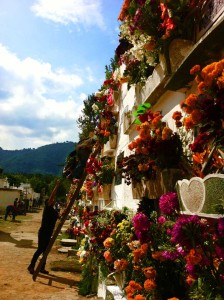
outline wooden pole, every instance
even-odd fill
[[[75,200],[77,200],[79,196],[79,194],[81,187],[82,187],[87,175],[86,171],[84,169],[84,172],[81,178],[78,183],[75,191],[72,195],[68,194],[67,199],[69,202],[65,210],[63,211],[62,216],[59,223],[56,228],[44,253],[33,275],[33,280],[35,281],[43,265],[46,260],[49,253],[58,235],[61,231],[61,229],[64,223],[67,219],[68,215],[70,212],[74,204]],[[100,145],[94,152],[91,156],[94,157],[96,156],[100,149]]]

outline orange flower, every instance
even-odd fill
[[[202,94],[206,92],[206,84],[204,82],[200,82],[198,85],[198,91]]]
[[[129,7],[131,0],[124,0],[120,13],[118,17],[118,20],[123,21],[125,17],[127,11]]]
[[[190,286],[195,282],[195,279],[190,275],[188,275],[186,279],[186,283]]]
[[[160,251],[156,251],[152,253],[152,258],[156,260],[161,261],[161,262],[166,260],[167,259],[162,256],[162,252]]]
[[[218,76],[217,83],[219,89],[223,89],[224,87],[224,70],[222,74],[219,78]]]
[[[200,65],[195,65],[195,66],[191,68],[190,73],[191,75],[195,75],[194,74],[199,72],[201,69]]]
[[[191,249],[188,255],[186,255],[186,259],[187,263],[189,263],[193,265],[197,265],[198,264],[202,261],[202,257],[201,252],[200,250]]]
[[[194,128],[194,123],[190,115],[188,118],[187,116],[184,120],[184,122],[183,122],[186,129],[187,130]]]
[[[170,139],[173,132],[169,127],[164,127],[162,133],[162,140],[169,140]]]
[[[174,297],[172,298],[166,299],[169,300],[179,300],[179,298]]]
[[[113,244],[114,246],[114,239],[110,237],[109,237],[105,239],[103,243],[103,244],[106,248],[110,248]]]
[[[105,260],[109,263],[113,261],[112,254],[111,256],[110,250],[109,252],[108,250],[104,252],[104,256]]]
[[[193,109],[196,108],[198,97],[196,94],[190,94],[186,99],[184,103],[186,104],[184,105],[186,105]]]
[[[147,279],[151,279],[155,280],[156,274],[157,273],[155,269],[151,266],[143,269],[144,274]]]
[[[156,116],[151,122],[155,129],[156,128],[157,128],[162,118],[162,116]]]
[[[156,44],[154,39],[152,39],[152,40],[144,45],[144,48],[149,51],[151,51],[155,49]]]
[[[144,172],[148,170],[149,169],[149,165],[147,164],[140,164],[138,165],[138,169],[140,172]]]
[[[201,111],[197,109],[194,109],[191,114],[191,117],[194,124],[197,125],[202,121],[203,115]]]
[[[137,292],[142,290],[143,289],[142,286],[133,280],[132,279],[129,283],[129,284],[125,289],[126,293],[130,296],[132,296]]]
[[[172,116],[172,117],[175,121],[179,121],[182,117],[182,113],[179,111],[175,111]]]
[[[135,296],[134,300],[145,300],[147,299],[143,296],[138,294],[138,295]]]
[[[148,249],[148,245],[149,244],[145,243],[141,245],[142,252],[145,254],[147,253]]]
[[[114,267],[117,271],[121,271],[125,270],[128,266],[128,261],[125,259],[119,259],[114,262]]]
[[[105,131],[104,134],[105,137],[110,136],[112,134],[108,131]]]
[[[144,283],[144,287],[147,292],[148,292],[155,288],[156,286],[156,285],[155,281],[151,279],[147,279]]]

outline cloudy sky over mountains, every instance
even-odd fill
[[[76,121],[80,115],[83,105],[83,100],[99,89],[105,78],[105,66],[110,64],[110,59],[114,56],[114,52],[118,44],[119,24],[117,20],[123,1],[117,0],[0,0],[0,137],[0,146],[5,150],[11,150],[27,148],[35,148],[51,143],[69,141],[78,142],[78,131]]]

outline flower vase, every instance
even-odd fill
[[[110,200],[111,188],[111,184],[107,184],[103,185],[103,195],[104,201],[109,201]]]
[[[112,149],[116,149],[117,143],[117,136],[118,135],[114,134],[112,135],[111,135],[109,139],[110,147]]]
[[[116,284],[120,289],[121,290],[123,290],[125,283],[126,276],[125,271],[120,271],[122,272],[115,272],[113,276],[115,280]]]
[[[150,199],[157,199],[163,194],[162,189],[160,175],[159,173],[155,179],[149,179],[144,181],[145,188],[144,191],[145,196],[149,198]]]
[[[119,91],[116,91],[114,90],[112,95],[114,103],[118,104],[119,100],[119,95],[120,95]]]
[[[184,59],[188,56],[194,46],[194,43],[190,40],[180,39],[177,38],[172,41],[169,46],[169,55],[171,72],[174,73],[177,69],[182,63]]]
[[[132,191],[133,199],[141,199],[143,196],[143,187],[141,182],[135,181],[133,179],[132,184]]]
[[[169,168],[171,169],[165,169],[161,171],[161,179],[162,193],[164,194],[168,192],[173,192],[177,189],[175,187],[178,180],[182,180],[184,178],[184,174],[182,170],[173,168]]]

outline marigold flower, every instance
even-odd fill
[[[194,109],[191,113],[191,118],[194,124],[197,125],[202,121],[203,116],[202,112],[198,109]]]
[[[141,291],[143,289],[142,286],[133,280],[132,279],[129,283],[129,284],[125,289],[126,293],[130,295],[131,296],[133,296],[137,291]]]
[[[198,91],[202,94],[206,92],[206,88],[207,88],[206,84],[204,82],[200,82],[198,85]]]
[[[163,256],[162,254],[164,253],[161,251],[156,251],[152,253],[152,258],[156,260],[161,261],[161,262],[166,260]]]
[[[179,300],[179,298],[174,297],[172,298],[166,299],[169,300]]]
[[[128,261],[125,259],[119,259],[115,261],[114,264],[114,269],[118,271],[122,271],[126,270],[126,269],[128,266]]]
[[[155,288],[156,286],[156,285],[155,281],[151,279],[147,279],[144,283],[144,287],[147,292],[148,292]]]
[[[148,267],[143,269],[144,274],[147,279],[151,279],[155,280],[157,272],[156,271],[152,266]]]
[[[190,115],[189,117],[185,117],[184,120],[184,122],[183,122],[186,129],[187,130],[195,128],[194,127],[194,123]]]
[[[195,278],[193,276],[189,275],[188,275],[186,279],[186,283],[190,286],[195,282]]]
[[[191,75],[195,75],[193,74],[200,72],[201,68],[200,65],[195,65],[195,66],[191,68],[190,73]]]
[[[184,104],[190,107],[190,108],[195,109],[197,105],[198,96],[195,94],[190,94],[186,99],[184,103],[186,103]]]
[[[182,113],[179,111],[175,111],[172,116],[172,117],[175,121],[179,121],[182,117]]]
[[[120,13],[118,17],[118,20],[123,21],[125,17],[127,11],[129,7],[131,0],[124,0]]]
[[[110,250],[109,252],[108,250],[104,252],[104,256],[105,260],[109,263],[113,261],[112,254],[111,256]]]
[[[168,127],[164,127],[162,131],[162,140],[169,140],[171,138],[173,131]]]
[[[134,300],[146,300],[146,297],[143,296],[138,294],[138,295],[135,296]]]
[[[103,244],[106,248],[110,248],[113,244],[114,246],[114,239],[110,237],[108,237],[103,243]]]

